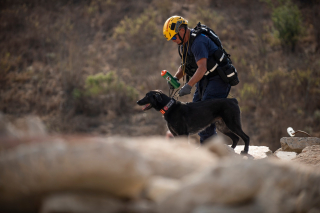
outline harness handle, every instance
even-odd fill
[[[174,93],[174,89],[170,89],[169,87],[169,96],[170,98],[174,98],[175,97],[177,92],[178,92],[178,88]],[[178,97],[177,95],[176,100],[178,100],[179,96]]]

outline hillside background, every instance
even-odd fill
[[[1,0],[0,5],[0,111],[9,121],[31,115],[39,116],[50,133],[85,133],[108,136],[115,135],[131,136],[164,135],[167,130],[160,113],[153,110],[143,113],[135,102],[150,90],[159,89],[168,94],[168,88],[166,82],[160,75],[161,70],[167,70],[174,74],[180,62],[176,44],[166,41],[162,34],[163,22],[172,15],[180,15],[189,20],[190,27],[194,27],[198,21],[212,28],[218,34],[238,71],[240,83],[231,89],[231,97],[237,98],[241,107],[243,129],[250,136],[252,145],[265,145],[274,150],[280,147],[279,139],[288,135],[286,130],[289,126],[296,130],[303,130],[315,137],[320,137],[320,0],[271,1],[229,0],[201,1],[186,0],[178,1],[137,0],[133,1],[121,0]],[[185,102],[192,101],[192,95],[178,99]]]

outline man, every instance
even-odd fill
[[[169,40],[179,45],[179,53],[182,59],[181,65],[174,76],[177,80],[181,79],[186,74],[190,80],[179,90],[179,96],[183,96],[191,93],[192,86],[196,85],[196,90],[193,97],[193,102],[195,102],[218,98],[227,98],[231,88],[231,86],[226,78],[223,80],[221,76],[226,77],[223,73],[220,77],[221,72],[225,73],[223,67],[228,67],[229,71],[231,66],[231,61],[228,56],[222,49],[206,35],[202,34],[195,35],[195,29],[188,29],[188,21],[180,16],[173,16],[166,20],[163,29],[163,34],[169,42]],[[200,143],[203,144],[206,139],[216,134],[216,126],[213,124],[199,133],[200,139]],[[228,76],[236,74],[235,68]]]

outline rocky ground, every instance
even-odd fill
[[[223,138],[215,137],[206,146],[200,146],[187,138],[169,139],[162,137],[110,137],[79,135],[46,135],[41,122],[30,118],[29,124],[33,122],[33,127],[18,131],[16,124],[0,122],[1,131],[0,156],[0,212],[39,212],[43,213],[64,212],[153,212],[157,213],[172,212],[178,213],[235,212],[320,212],[320,157],[320,145],[317,138],[281,138],[282,148],[274,153],[266,146],[250,146],[249,155],[238,155],[243,148],[241,144],[234,150],[224,143]],[[301,147],[305,140],[307,146],[290,158],[282,156],[291,156],[292,150],[287,150],[292,144]],[[294,139],[300,141],[299,145],[293,143]]]

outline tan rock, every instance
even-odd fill
[[[207,142],[204,145],[207,149],[221,158],[222,157],[236,157],[235,152],[231,147],[227,145],[222,137],[218,135],[212,138]]]
[[[124,209],[124,203],[120,200],[111,197],[86,193],[88,194],[80,193],[64,193],[62,194],[54,194],[49,196],[44,199],[41,206],[40,213],[64,212],[88,212],[103,213],[107,212],[114,213],[119,212]]]
[[[61,193],[51,195],[45,198],[41,206],[40,213],[64,212],[77,213],[75,212],[102,213],[112,213],[127,212],[144,213],[148,213],[152,212],[155,207],[153,203],[149,201],[145,200],[140,200],[126,201],[118,199],[108,196],[99,194],[85,193]]]
[[[87,190],[105,193],[121,197],[137,197],[142,189],[144,184],[152,172],[147,162],[140,156],[139,152],[130,148],[130,144],[119,139],[106,139],[94,137],[76,137],[70,138],[54,137],[42,143],[36,143],[22,144],[0,153],[0,186],[1,190],[0,197],[0,206],[5,204],[9,206],[15,205],[20,200],[28,200],[28,198],[66,190],[87,191]]]
[[[301,153],[294,158],[293,161],[302,163],[308,165],[318,167],[320,167],[320,145],[312,145],[314,146],[309,146],[303,149]]]
[[[180,189],[167,197],[161,204],[159,208],[161,212],[189,213],[190,212],[206,212],[207,207],[223,210],[219,212],[244,212],[242,211],[237,211],[237,207],[241,209],[255,209],[254,212],[264,212],[269,213],[280,212],[284,213],[288,212],[308,212],[312,210],[320,210],[320,188],[315,186],[320,186],[320,173],[310,169],[288,164],[288,163],[270,159],[258,160],[238,160],[229,159],[220,161],[220,163],[205,171],[196,175],[191,175],[185,179]]]
[[[320,138],[312,137],[284,137],[280,139],[280,140],[282,151],[293,151],[299,153],[306,147],[309,146],[316,145],[320,145]]]
[[[11,141],[13,145],[8,144],[2,147],[0,154],[0,206],[7,206],[7,210],[16,207],[21,209],[35,211],[35,205],[41,197],[54,192],[67,191],[89,191],[105,193],[112,196],[130,198],[138,197],[151,175],[159,175],[170,178],[180,178],[188,174],[199,171],[214,164],[218,159],[208,150],[189,144],[184,139],[168,141],[163,138],[123,138],[115,137],[109,138],[74,136],[53,136],[34,139],[28,139],[26,144],[22,139],[17,142]],[[25,205],[15,205],[23,201]]]
[[[148,198],[158,203],[162,201],[167,195],[176,191],[180,188],[181,183],[182,182],[176,179],[168,178],[167,178],[160,176],[153,176],[149,181],[146,187],[146,188],[145,192],[147,197]]]

